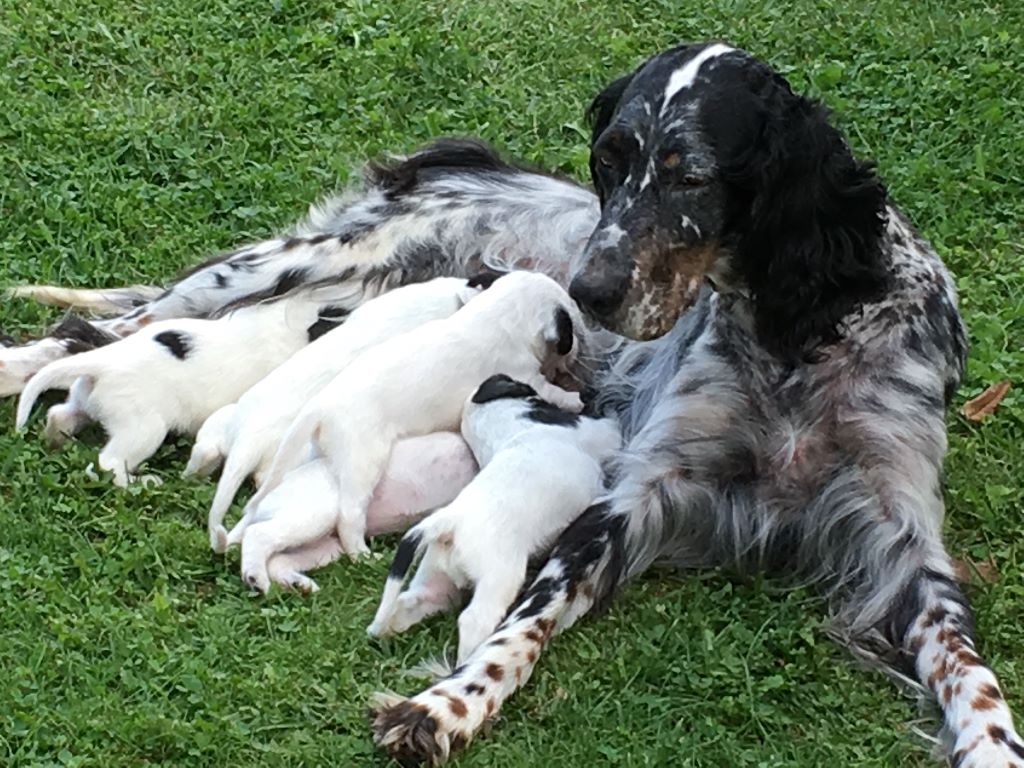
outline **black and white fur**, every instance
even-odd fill
[[[52,442],[58,442],[61,436],[74,433],[91,418],[101,423],[109,438],[98,458],[100,468],[112,472],[117,485],[126,485],[137,466],[155,452],[170,432],[193,435],[211,413],[238,398],[245,390],[309,342],[310,329],[331,309],[314,289],[273,303],[247,306],[218,319],[178,319],[152,323],[135,334],[105,346],[50,363],[31,379],[20,397],[16,418],[17,429],[23,429],[38,395],[51,388],[69,388],[69,401],[48,411],[46,433]]]
[[[410,700],[391,700],[376,710],[374,733],[383,746],[403,759],[438,762],[466,744],[527,678],[544,643],[658,559],[693,567],[723,566],[816,577],[833,600],[836,632],[846,643],[916,680],[942,707],[950,757],[957,766],[1023,765],[1024,749],[996,680],[976,651],[969,611],[941,543],[941,462],[945,450],[944,405],[957,386],[964,355],[964,336],[949,275],[934,252],[900,213],[869,169],[857,162],[821,107],[793,93],[782,77],[745,52],[699,44],[663,52],[595,98],[593,170],[604,210],[598,230],[598,198],[574,185],[507,165],[479,145],[447,140],[373,175],[365,196],[319,220],[322,240],[284,250],[284,238],[247,248],[260,255],[250,281],[218,289],[217,277],[233,257],[201,267],[173,286],[167,298],[132,311],[201,314],[273,284],[295,266],[300,246],[310,280],[320,275],[310,251],[323,246],[336,274],[366,275],[390,285],[446,274],[468,274],[473,258],[543,270],[563,280],[580,272],[575,294],[615,328],[658,339],[609,347],[593,381],[606,407],[619,415],[626,442],[607,503],[588,509],[559,539],[548,562],[497,632],[450,678]],[[79,344],[69,333],[28,347],[0,348],[0,391],[19,391],[23,373]],[[327,246],[334,234],[355,231],[373,208],[373,231],[389,233],[364,251]],[[402,234],[411,221],[431,245],[448,245],[438,251]],[[671,137],[683,146],[678,158],[660,152]],[[651,286],[621,297],[621,275],[632,285]],[[455,714],[448,695],[465,701],[466,714]],[[129,316],[102,325],[131,331]],[[689,286],[706,265],[696,293]],[[403,204],[387,211],[383,199]]]
[[[481,289],[460,278],[438,278],[391,291],[363,304],[346,317],[337,319],[337,325],[301,350],[243,394],[238,401],[214,413],[199,431],[186,474],[205,474],[213,470],[225,455],[226,460],[208,516],[208,529],[212,550],[223,553],[228,545],[223,519],[235,495],[246,478],[255,472],[258,479],[267,471],[283,435],[303,406],[365,349],[431,321],[451,316]]]
[[[309,447],[329,461],[338,489],[338,535],[347,554],[357,556],[368,552],[364,535],[368,503],[397,439],[458,428],[464,403],[482,379],[505,370],[525,380],[562,407],[579,410],[583,407],[578,394],[565,392],[544,379],[569,366],[581,347],[576,337],[585,331],[577,309],[562,287],[546,275],[530,272],[512,272],[498,279],[449,318],[431,322],[365,350],[301,410],[280,444],[264,484],[249,503],[256,504],[309,456]]]
[[[600,419],[568,412],[538,397],[535,388],[500,373],[484,381],[465,405],[460,429],[482,470],[453,501],[411,528],[400,541],[375,618],[367,630],[372,637],[402,632],[423,619],[453,605],[462,590],[472,590],[472,597],[458,618],[459,636],[457,663],[461,664],[498,625],[523,585],[529,560],[547,551],[557,536],[603,491],[601,463],[621,446],[621,435],[613,418]],[[401,591],[407,574],[415,558],[423,558],[407,590]]]
[[[685,567],[768,571],[820,584],[831,605],[833,630],[842,641],[918,682],[942,708],[951,759],[958,768],[1024,767],[1024,749],[994,675],[977,654],[970,613],[941,541],[944,410],[960,379],[966,348],[952,279],[937,256],[895,207],[870,167],[856,160],[822,107],[794,93],[782,77],[747,53],[719,43],[678,47],[654,57],[598,96],[593,105],[592,169],[603,212],[569,292],[613,331],[650,342],[625,346],[598,383],[603,406],[621,417],[627,436],[608,499],[588,509],[560,538],[548,563],[496,633],[454,674],[411,700],[390,698],[379,703],[373,727],[378,741],[398,757],[437,762],[468,741],[529,673],[544,641],[659,559]]]

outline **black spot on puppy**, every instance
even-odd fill
[[[308,341],[313,342],[321,336],[339,326],[350,313],[349,309],[342,307],[325,307],[320,311],[318,320],[307,328]]]
[[[538,397],[531,399],[531,409],[524,415],[527,419],[535,422],[550,425],[572,427],[578,425],[581,417],[577,414],[566,411]]]
[[[507,273],[495,271],[483,271],[468,278],[467,283],[468,287],[475,288],[479,287],[486,290],[498,279]]]
[[[214,272],[214,277],[217,287],[222,289],[227,287],[229,282],[226,275],[218,272]]]
[[[165,346],[176,358],[183,360],[187,357],[191,350],[191,338],[186,334],[179,331],[165,331],[154,336],[154,341]]]
[[[527,384],[513,379],[506,374],[495,374],[483,382],[478,388],[472,397],[472,403],[481,404],[500,399],[516,399],[533,397],[537,396],[537,391]]]

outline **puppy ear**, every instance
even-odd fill
[[[482,404],[500,399],[524,399],[538,395],[536,390],[528,384],[515,380],[505,374],[497,374],[487,378],[478,388],[470,400],[476,404]]]
[[[573,349],[575,338],[573,322],[569,313],[565,308],[560,306],[554,312],[551,318],[544,328],[544,339],[554,350],[558,357],[568,355]]]
[[[596,141],[609,125],[616,110],[623,94],[635,75],[633,72],[616,79],[602,90],[592,101],[585,113],[585,120],[591,125],[591,134],[590,143],[592,147]],[[589,163],[592,181],[598,188],[596,162],[592,154]]]
[[[755,319],[761,342],[781,356],[794,360],[806,357],[812,347],[838,339],[838,322],[859,304],[876,296],[888,280],[880,246],[887,192],[869,164],[856,160],[839,131],[830,124],[828,112],[819,104],[793,93],[782,77],[770,71],[761,73],[745,95],[730,102],[719,100],[719,117],[741,114],[747,124],[722,133],[727,137],[735,133],[735,140],[717,146],[724,178],[738,193],[741,237],[735,254],[754,300]]]
[[[485,290],[491,286],[495,281],[506,274],[507,272],[486,269],[466,279],[468,288],[478,288]]]

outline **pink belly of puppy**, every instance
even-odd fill
[[[451,502],[476,474],[477,465],[468,447],[459,434],[451,432],[441,432],[402,440],[394,446],[384,477],[376,488],[368,510],[367,533],[370,537],[405,530],[433,510]],[[311,582],[303,577],[303,572],[333,562],[342,554],[340,543],[331,526],[331,532],[311,531],[311,539],[306,543],[271,555],[267,565],[271,580],[283,586],[309,591]]]

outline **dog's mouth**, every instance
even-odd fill
[[[706,274],[714,262],[718,249],[715,244],[704,244],[698,247],[671,247],[667,249],[638,248],[633,257],[633,267],[623,300],[613,312],[596,317],[608,330],[635,340],[649,340],[662,336],[672,328],[680,316],[696,302]]]

